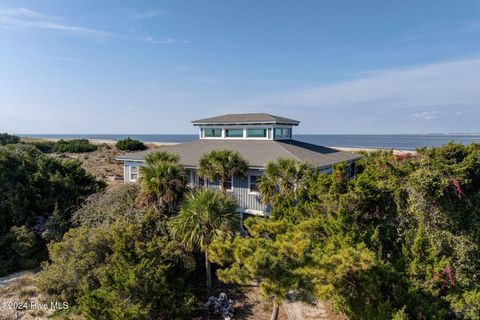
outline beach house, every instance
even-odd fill
[[[303,142],[292,139],[292,131],[294,127],[299,125],[299,121],[263,113],[253,114],[229,114],[215,117],[192,121],[193,125],[199,128],[199,139],[194,141],[165,146],[160,149],[179,155],[180,163],[186,168],[188,183],[191,187],[204,187],[219,188],[219,181],[209,181],[196,174],[200,158],[205,154],[215,150],[230,150],[239,152],[248,163],[249,167],[246,177],[232,177],[227,183],[227,190],[238,200],[239,210],[242,214],[268,215],[268,205],[262,202],[257,191],[257,182],[266,163],[281,158],[288,158],[307,163],[311,166],[327,173],[332,172],[332,166],[342,162],[346,163],[349,174],[353,176],[355,172],[355,161],[359,159],[361,155]],[[139,167],[143,165],[145,154],[152,151],[147,150],[118,157],[117,159],[124,162],[124,181],[129,182],[136,182],[139,177]]]

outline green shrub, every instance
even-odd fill
[[[52,141],[40,141],[36,142],[33,142],[29,143],[39,150],[44,153],[51,153],[55,152],[55,149],[56,143]]]
[[[98,181],[81,167],[81,162],[74,160],[61,161],[41,153],[38,149],[28,145],[17,144],[0,147],[0,275],[37,265],[44,259],[46,250],[45,241],[61,238],[62,234],[70,227],[70,217],[74,207],[79,205],[84,198],[104,188],[104,183]]]
[[[331,174],[319,174],[313,170],[308,173],[305,180],[284,192],[272,192],[272,211],[269,219],[256,221],[249,217],[244,224],[249,237],[239,237],[232,241],[225,241],[215,246],[209,254],[212,260],[223,264],[224,268],[216,270],[220,279],[241,283],[254,278],[266,299],[281,302],[291,289],[307,297],[312,295],[319,299],[331,299],[335,309],[343,313],[350,319],[480,319],[480,144],[465,145],[450,143],[437,148],[423,148],[412,157],[402,157],[386,151],[365,154],[358,164],[358,173],[354,179],[349,179],[344,165],[337,165]],[[282,172],[273,173],[272,182],[284,181]]]
[[[104,226],[110,225],[119,220],[125,220],[131,222],[137,222],[143,211],[135,205],[135,200],[139,194],[141,187],[137,184],[122,184],[122,185],[110,187],[105,192],[93,194],[85,201],[81,208],[76,211],[72,216],[72,220],[75,225],[79,225],[91,227]]]
[[[107,256],[111,254],[111,248],[112,238],[108,229],[104,228],[96,228],[81,227],[77,228],[73,228],[65,234],[62,241],[48,245],[50,263],[44,263],[42,267],[43,271],[39,274],[38,285],[45,292],[70,302],[75,302],[75,299],[83,293],[95,289],[98,285],[98,275],[99,269],[105,262]]]
[[[55,143],[55,146],[54,151],[56,152],[63,153],[67,152],[74,153],[78,153],[91,152],[97,150],[98,147],[95,145],[90,143],[89,140],[85,139],[77,139],[65,140],[61,139]]]
[[[62,153],[68,152],[73,153],[78,153],[91,152],[97,150],[98,146],[90,143],[87,139],[81,139],[63,140],[63,139],[56,142],[50,141],[46,141],[30,142],[26,144],[32,145],[42,152],[45,153],[51,153],[55,152]]]
[[[145,150],[147,148],[145,144],[142,142],[138,140],[132,139],[129,136],[128,138],[121,140],[119,140],[116,144],[116,148],[120,150],[137,151],[141,150]]]
[[[189,277],[193,264],[188,263],[193,259],[184,252],[183,246],[174,241],[169,241],[167,237],[155,231],[147,224],[118,223],[112,227],[113,239],[113,253],[101,270],[99,279],[101,284],[97,289],[87,293],[78,299],[80,308],[87,319],[121,320],[126,319],[191,319],[194,299],[189,287]]]
[[[15,144],[20,143],[20,139],[19,137],[14,135],[10,135],[6,133],[0,133],[0,146],[3,146],[9,144]]]
[[[66,300],[72,305],[78,304],[79,309],[87,319],[190,319],[192,314],[194,299],[190,289],[191,276],[195,263],[191,255],[177,242],[170,240],[165,223],[165,218],[156,211],[142,211],[141,218],[135,222],[119,220],[107,225],[92,227],[87,225],[72,229],[64,235],[63,241],[49,245],[50,258],[51,262],[43,264],[43,270],[39,275],[38,285],[42,290]]]

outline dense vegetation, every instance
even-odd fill
[[[38,141],[28,142],[24,144],[32,145],[42,152],[45,153],[54,153],[52,152],[65,153],[67,152],[72,153],[78,153],[91,152],[97,150],[97,146],[91,143],[86,139],[74,139],[64,140],[62,139],[56,142],[50,141]],[[4,146],[10,144],[17,144],[22,143],[21,139],[17,136],[4,133],[0,133],[0,146]]]
[[[77,139],[65,140],[61,139],[55,143],[54,150],[52,151],[62,153],[68,152],[73,153],[78,153],[91,152],[97,150],[97,146],[89,142],[89,140],[85,139]]]
[[[88,319],[190,319],[195,309],[195,296],[191,285],[202,266],[196,263],[195,254],[199,250],[205,252],[212,241],[231,237],[238,228],[238,217],[235,202],[222,192],[202,189],[190,191],[181,203],[186,187],[185,169],[178,163],[178,156],[162,152],[149,154],[145,165],[142,169],[141,188],[135,185],[124,185],[90,197],[73,215],[74,227],[67,232],[61,241],[49,245],[50,262],[44,264],[38,285],[48,293],[70,302]]]
[[[49,245],[50,262],[45,264],[41,277],[41,286],[51,294],[61,296],[77,306],[88,319],[189,319],[194,311],[198,290],[189,286],[203,273],[208,280],[210,262],[218,264],[217,276],[221,281],[242,284],[258,283],[263,297],[272,303],[274,319],[278,313],[278,307],[288,295],[304,301],[330,300],[337,311],[353,319],[480,319],[480,145],[465,146],[452,143],[439,148],[418,150],[417,156],[396,156],[390,152],[367,153],[357,165],[358,175],[349,180],[345,164],[337,165],[332,174],[321,174],[304,164],[284,159],[269,163],[259,184],[262,199],[272,205],[270,219],[249,218],[245,221],[246,237],[239,236],[232,204],[226,193],[215,191],[189,190],[177,156],[160,152],[149,156],[140,187],[128,185],[92,196],[73,216],[75,227],[66,233],[62,241]],[[201,252],[205,254],[205,268],[194,258]]]
[[[44,270],[41,274],[39,286],[47,292],[78,306],[82,313],[88,319],[147,319],[165,317],[169,319],[188,319],[193,309],[193,297],[189,284],[195,265],[195,261],[190,253],[170,237],[166,224],[167,218],[157,210],[136,205],[134,199],[139,196],[140,190],[131,184],[109,190],[100,196],[94,196],[75,214],[77,226],[65,234],[63,241],[49,245],[50,258],[51,262],[44,264]]]
[[[31,268],[39,265],[40,261],[46,258],[46,242],[53,239],[59,239],[70,226],[70,217],[74,207],[79,205],[83,199],[101,189],[104,185],[97,181],[82,168],[80,162],[73,160],[63,161],[47,156],[31,146],[19,144],[0,147],[0,249],[0,276],[21,269]]]
[[[14,135],[10,135],[6,133],[0,133],[0,146],[4,146],[8,144],[16,144],[20,142],[20,138],[19,137]]]
[[[348,180],[344,164],[339,166],[330,175],[301,170],[293,164],[276,163],[262,180],[265,199],[271,199],[273,206],[271,219],[251,219],[246,222],[249,237],[219,242],[212,246],[210,254],[212,260],[225,266],[217,273],[223,281],[246,283],[259,278],[260,288],[265,298],[279,305],[289,291],[294,291],[302,300],[330,299],[337,310],[344,313],[351,319],[480,319],[480,145],[464,146],[452,143],[436,149],[421,149],[415,157],[397,157],[389,152],[379,152],[367,155],[359,164],[359,173],[355,179]],[[272,177],[269,173],[285,177],[279,181]]]
[[[55,150],[56,142],[50,141],[35,141],[33,142],[29,142],[28,144],[32,145],[42,152],[45,153],[51,153],[55,152]]]
[[[98,149],[98,146],[90,143],[88,139],[74,139],[64,140],[62,139],[55,142],[51,141],[41,141],[27,142],[35,147],[44,153],[55,153],[53,152],[62,153],[79,153],[92,152]]]
[[[141,141],[128,137],[128,138],[121,140],[117,141],[116,146],[116,148],[120,150],[137,151],[144,150],[147,148],[145,144]]]

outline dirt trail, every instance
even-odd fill
[[[9,276],[0,277],[0,287],[4,287],[5,286],[11,282],[18,280],[21,277],[30,272],[28,271],[21,271],[23,272],[18,272],[8,275]]]
[[[336,320],[342,318],[332,314],[328,309],[323,302],[319,301],[316,305],[310,305],[297,301],[284,301],[283,306],[289,320]]]

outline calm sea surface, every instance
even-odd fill
[[[294,139],[310,143],[327,146],[348,147],[381,148],[387,148],[409,150],[414,150],[415,148],[429,146],[438,146],[453,141],[465,144],[469,144],[473,142],[480,143],[480,134],[425,134],[423,135],[294,135]],[[37,138],[78,138],[95,139],[118,140],[129,137],[146,142],[184,142],[198,139],[198,135],[157,134],[58,134],[21,134],[19,136]]]

